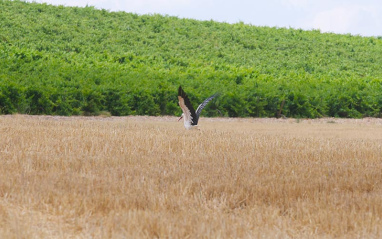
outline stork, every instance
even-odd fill
[[[207,105],[207,103],[217,96],[217,94],[215,94],[204,100],[198,107],[196,111],[194,109],[187,95],[179,85],[178,93],[179,105],[181,108],[183,112],[181,116],[178,121],[182,119],[183,117],[184,121],[184,125],[186,129],[197,129],[199,117],[203,108]]]

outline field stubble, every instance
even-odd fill
[[[104,118],[32,116],[14,115],[0,117],[0,238],[7,238],[185,238],[349,238],[381,238],[382,231],[382,120],[374,119],[351,120],[329,119],[307,120],[247,119],[201,119],[201,131],[186,131],[174,117],[116,117]]]

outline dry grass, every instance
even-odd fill
[[[143,117],[105,118],[30,116],[0,116],[0,238],[334,238],[382,238],[382,120],[373,119],[351,120],[323,119],[319,120],[233,119],[201,119],[201,131],[186,131],[181,123],[172,117],[162,118]]]

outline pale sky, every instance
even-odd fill
[[[366,36],[382,36],[382,0],[140,0],[139,0],[27,0],[40,3],[43,2],[56,5],[73,6],[93,6],[99,9],[106,9],[112,11],[122,11],[140,14],[152,14],[156,13],[164,15],[175,16],[182,18],[190,18],[200,20],[213,20],[221,22],[235,23],[240,21],[250,25],[260,26],[301,28],[306,30],[319,29],[323,32],[328,32]]]

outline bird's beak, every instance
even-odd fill
[[[182,116],[177,120],[179,121],[184,117]]]

